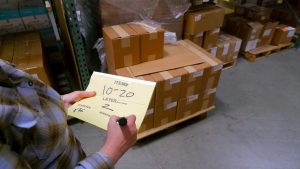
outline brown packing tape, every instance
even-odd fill
[[[158,73],[163,77],[164,80],[165,78],[164,85],[164,90],[167,91],[171,90],[172,89],[172,85],[170,83],[169,79],[171,79],[174,77],[167,71],[162,72]]]
[[[196,72],[196,69],[192,66],[188,66],[184,68],[187,72],[191,74],[192,73]]]
[[[130,47],[130,37],[125,37],[127,38],[122,38],[121,41],[121,48],[126,48]]]
[[[133,64],[133,57],[130,53],[130,55],[125,55],[124,58],[124,65],[125,67],[130,66]]]
[[[153,40],[158,39],[158,33],[156,32],[154,33],[150,33],[149,36],[149,40]]]
[[[130,47],[130,35],[119,25],[114,25],[116,26],[112,26],[112,29],[122,38],[121,41],[121,47],[124,48]]]

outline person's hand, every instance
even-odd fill
[[[65,107],[66,108],[70,107],[70,106],[79,101],[85,98],[87,98],[95,96],[96,93],[93,91],[76,91],[72,92],[68,94],[62,95],[62,99],[64,103]]]
[[[120,126],[116,121],[120,118],[116,116],[111,116],[108,125],[107,136],[106,141],[104,145],[100,150],[100,152],[108,156],[112,161],[113,165],[122,157],[124,153],[136,143],[137,137],[137,129],[135,123],[136,117],[133,115],[131,115],[125,118],[127,118],[127,125],[123,126]]]

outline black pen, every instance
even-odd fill
[[[120,117],[117,121],[117,123],[121,126],[126,126],[127,124],[127,119],[124,117]]]

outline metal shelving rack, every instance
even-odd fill
[[[87,61],[85,55],[83,40],[80,33],[80,30],[77,18],[76,8],[75,7],[74,0],[62,0],[65,12],[70,35],[72,42],[76,60],[78,69],[79,69],[79,73],[82,87],[85,89],[88,85],[90,76],[88,68]]]

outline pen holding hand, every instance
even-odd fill
[[[110,157],[114,165],[119,159],[124,153],[136,143],[137,137],[137,129],[135,124],[136,118],[136,116],[132,115],[125,117],[119,117],[112,115],[109,120],[107,131],[107,136],[106,141],[104,145],[101,149],[100,151]]]

